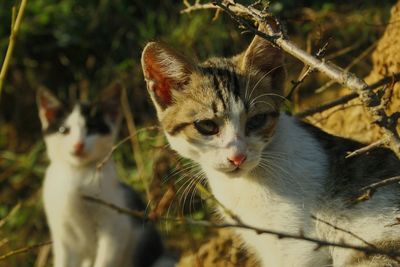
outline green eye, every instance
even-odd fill
[[[267,121],[268,117],[267,113],[262,113],[254,116],[249,119],[246,124],[246,130],[249,131],[254,131],[259,129],[263,126],[264,126]]]
[[[218,133],[219,132],[219,128],[217,124],[214,121],[210,120],[206,119],[208,120],[199,120],[194,122],[194,126],[199,133],[203,135],[214,135]]]
[[[70,128],[65,126],[61,126],[58,130],[58,132],[64,135],[66,135],[70,132]]]

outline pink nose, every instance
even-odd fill
[[[242,154],[238,154],[234,155],[230,157],[228,157],[228,161],[237,167],[239,167],[246,159],[246,155]]]
[[[84,149],[84,143],[80,142],[76,143],[74,146],[74,150],[75,154],[79,155],[82,154],[82,153]]]

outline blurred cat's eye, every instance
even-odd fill
[[[246,131],[252,131],[260,129],[263,125],[264,126],[267,121],[268,116],[267,113],[262,113],[254,116],[249,119],[246,124]]]
[[[61,126],[58,130],[58,132],[64,135],[66,135],[70,132],[70,128],[65,126]]]
[[[194,126],[199,133],[203,135],[214,135],[218,133],[219,132],[219,128],[217,124],[214,121],[210,120],[206,119],[208,120],[199,120],[194,122]]]

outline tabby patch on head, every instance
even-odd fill
[[[232,58],[213,58],[199,64],[195,64],[188,59],[161,43],[151,42],[145,46],[142,56],[142,66],[149,93],[156,108],[158,117],[165,131],[172,148],[182,155],[198,162],[205,168],[209,168],[235,176],[250,171],[257,166],[260,160],[261,154],[274,132],[279,113],[279,108],[282,101],[283,81],[285,77],[282,53],[268,42],[261,38],[255,37],[247,49],[242,53]]]
[[[82,103],[78,102],[70,106],[65,105],[54,96],[49,90],[41,88],[37,94],[37,101],[42,128],[49,157],[52,162],[57,161],[66,162],[75,165],[83,165],[100,162],[108,154],[112,147],[118,124],[121,86],[117,84],[114,86],[104,91],[99,100],[93,103]]]

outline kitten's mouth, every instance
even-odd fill
[[[237,167],[231,170],[226,171],[226,173],[231,174],[229,175],[234,175],[234,176],[242,174],[244,171],[244,169],[239,167]]]
[[[71,154],[72,156],[77,158],[81,158],[85,157],[86,154],[83,152],[78,152],[80,153],[75,152],[71,152]]]

